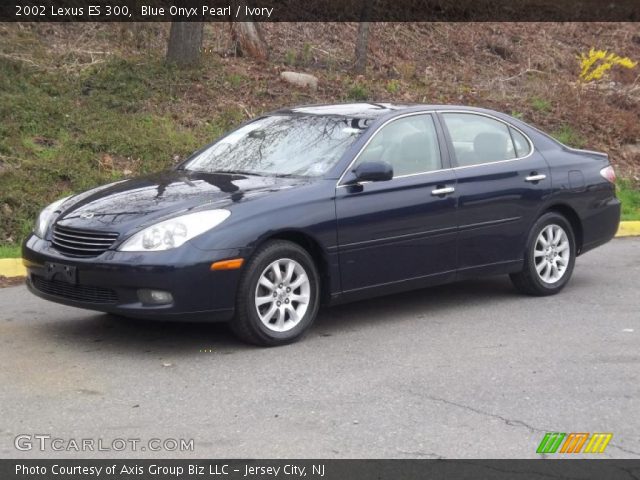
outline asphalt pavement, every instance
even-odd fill
[[[309,334],[300,343],[266,350],[237,342],[224,325],[165,323],[133,321],[50,303],[33,296],[22,286],[0,289],[0,458],[134,457],[247,458],[532,458],[545,432],[612,432],[613,438],[601,458],[640,458],[640,238],[617,239],[577,260],[573,278],[561,295],[535,299],[517,294],[506,277],[491,277],[324,309]],[[193,450],[156,452],[148,448],[150,439],[193,440]],[[82,440],[100,440],[109,451],[74,451]],[[48,448],[42,452],[34,435],[44,435]],[[55,445],[63,451],[51,451],[51,439],[62,439]],[[128,442],[125,451],[113,451],[121,446],[117,439]],[[14,447],[19,435],[22,449]]]

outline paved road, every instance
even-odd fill
[[[506,278],[497,277],[392,296],[325,310],[308,336],[301,343],[276,349],[259,349],[240,344],[220,325],[132,322],[86,311],[55,305],[31,296],[22,286],[0,290],[0,457],[73,457],[73,452],[19,452],[13,446],[17,434],[47,434],[65,439],[103,438],[103,447],[118,438],[148,440],[153,438],[194,439],[194,452],[172,453],[171,457],[306,457],[311,458],[404,457],[535,457],[535,450],[545,432],[614,432],[604,457],[640,457],[640,239],[618,239],[578,260],[572,283],[555,298],[530,298],[517,295]],[[165,454],[138,451],[134,453],[83,453],[83,457],[161,456]]]

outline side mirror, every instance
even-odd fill
[[[374,161],[370,162],[364,162],[360,164],[353,170],[354,176],[354,182],[374,182],[391,180],[393,177],[393,168],[389,163],[382,161]]]

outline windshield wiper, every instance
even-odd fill
[[[261,176],[265,176],[261,173],[257,172],[253,172],[241,170],[216,170],[211,173],[222,173],[233,174],[248,175]]]
[[[308,175],[293,173],[286,173],[264,172],[259,172],[240,170],[199,170],[181,169],[181,170],[190,172],[194,173],[215,174],[245,175],[254,176],[265,177],[288,178],[307,178]]]
[[[277,178],[307,178],[310,176],[306,175],[293,173],[276,173],[272,175]]]
[[[241,170],[192,170],[186,169],[187,171],[197,173],[213,174],[217,174],[222,173],[222,174],[241,175],[261,176],[265,176],[265,174],[258,172],[253,172]]]

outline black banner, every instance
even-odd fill
[[[59,21],[129,22],[142,21],[256,21],[282,22],[286,21],[307,22],[359,21],[364,18],[371,22],[446,21],[606,21],[615,22],[626,21],[635,22],[640,21],[640,2],[636,0],[315,0],[308,1],[294,0],[75,0],[5,0],[0,7],[0,21],[26,22]]]
[[[130,459],[126,460],[0,460],[0,479],[5,480],[58,479],[62,480],[91,479],[119,480],[142,479],[168,480],[191,479],[259,480],[263,479],[352,480],[377,479],[381,480],[446,479],[492,479],[569,478],[573,480],[586,479],[631,479],[640,477],[640,460],[413,460],[141,460]]]

